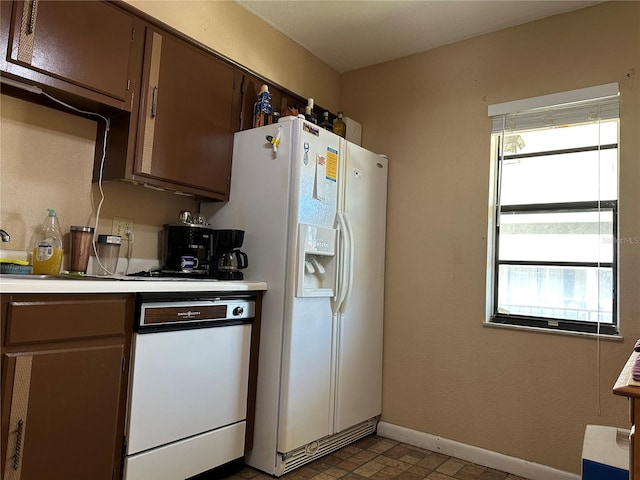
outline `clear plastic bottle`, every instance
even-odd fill
[[[273,123],[272,122],[273,107],[272,109],[271,99],[267,85],[263,84],[254,105],[253,127],[259,127]]]
[[[63,237],[56,214],[55,209],[48,209],[48,215],[40,226],[35,235],[32,262],[33,264],[32,273],[39,275],[58,275],[61,270],[63,254]]]
[[[338,135],[344,138],[346,134],[346,124],[343,120],[343,113],[339,111],[338,113],[337,111],[337,117],[334,121],[333,126],[333,132]]]

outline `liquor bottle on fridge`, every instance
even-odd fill
[[[320,128],[313,129],[302,119],[286,116],[278,124],[235,133],[230,200],[224,204],[211,203],[201,206],[214,228],[235,228],[247,231],[244,246],[253,260],[246,270],[245,278],[266,280],[271,288],[263,300],[263,318],[270,318],[262,326],[253,447],[244,458],[247,464],[277,477],[340,447],[374,432],[381,409],[382,375],[382,344],[386,208],[387,160]],[[265,136],[280,137],[278,152],[264,148]]]
[[[338,113],[337,111],[337,117],[334,122],[333,125],[333,132],[341,137],[345,138],[346,134],[346,124],[343,119],[343,113],[339,111]]]
[[[318,125],[326,130],[333,132],[333,126],[329,119],[329,112],[325,111],[323,115],[323,121]]]
[[[308,99],[308,104],[305,108],[305,119],[310,122],[317,124],[318,122],[317,117],[313,110],[314,106],[314,101],[313,97]]]

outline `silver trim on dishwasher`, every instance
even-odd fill
[[[255,317],[255,301],[249,300],[230,300],[194,300],[145,302],[141,304],[139,326],[148,326],[178,325],[196,322],[214,323],[219,321],[249,319]]]

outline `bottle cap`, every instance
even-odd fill
[[[269,93],[268,86],[265,84],[264,84],[261,86],[260,93]]]
[[[308,98],[308,106],[312,109],[313,109],[314,103],[314,99],[312,98]]]
[[[51,217],[56,217],[56,213],[54,209],[49,208],[48,210],[47,208],[48,212],[48,216]]]

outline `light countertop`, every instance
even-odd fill
[[[77,293],[101,293],[176,292],[207,292],[254,291],[267,290],[267,283],[260,281],[232,281],[167,279],[132,277],[101,278],[97,277],[83,278],[40,278],[27,275],[0,275],[0,294]]]

